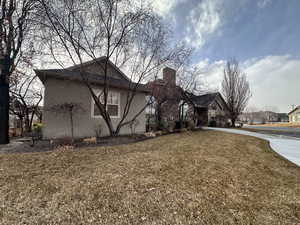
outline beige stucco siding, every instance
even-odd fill
[[[294,113],[289,114],[289,122],[295,122],[300,123],[300,108],[298,109],[293,112]]]
[[[89,91],[86,86],[79,82],[66,80],[62,80],[50,78],[45,81],[45,92],[44,107],[45,107],[43,120],[44,126],[43,135],[45,139],[56,138],[69,137],[71,136],[69,115],[61,113],[56,113],[50,110],[52,106],[65,103],[78,103],[84,111],[78,112],[74,114],[74,136],[78,138],[81,137],[88,137],[95,136],[97,128],[101,127],[102,132],[102,136],[108,135],[109,133],[104,121],[102,118],[93,118],[91,113],[92,105],[92,99]],[[127,120],[131,119],[146,104],[145,93],[138,93],[134,98],[131,109],[128,115]],[[120,93],[120,111],[122,114],[126,101],[126,90],[118,89],[114,89],[112,90]],[[145,113],[143,112],[138,118],[139,123],[136,128],[136,132],[145,132]],[[129,134],[131,131],[128,125],[121,129],[121,134]],[[112,121],[114,126],[116,126],[120,120],[120,118],[113,118]],[[102,87],[95,87],[95,89],[99,89]]]

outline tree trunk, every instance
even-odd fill
[[[71,130],[72,144],[74,143],[74,133],[73,118],[73,113],[74,112],[70,111],[70,120]]]
[[[113,125],[110,118],[106,118],[108,119],[104,119],[104,120],[109,131],[110,136],[116,136],[118,135],[120,131],[120,127],[116,129],[114,129]]]
[[[25,118],[25,122],[24,120],[25,124],[25,133],[26,131],[25,135],[28,135],[31,131],[30,122],[28,113],[26,113]]]
[[[1,120],[0,125],[0,144],[8,144],[9,142],[9,85],[5,83],[3,84],[0,83],[0,116]]]
[[[160,104],[157,104],[156,109],[156,118],[157,128],[158,130],[161,129],[162,117],[161,112],[161,108]]]
[[[235,126],[236,119],[235,118],[231,118],[232,127],[236,127]]]
[[[23,118],[20,117],[19,119],[20,121],[20,127],[21,133],[19,134],[23,137],[24,132],[23,125]]]
[[[30,131],[31,132],[32,132],[33,122],[34,116],[35,114],[34,109],[31,114],[29,123]]]
[[[0,144],[8,144],[9,142],[9,86],[8,82],[10,66],[10,60],[9,56],[4,56],[4,58],[0,59],[0,116],[1,120],[0,125]]]

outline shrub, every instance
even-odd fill
[[[180,132],[187,132],[189,130],[186,128],[182,128],[181,127]]]
[[[216,121],[214,120],[212,120],[209,122],[209,126],[212,127],[216,127],[217,125]]]
[[[160,121],[158,125],[157,130],[164,130],[168,129],[168,123],[166,121],[162,120],[163,121]]]
[[[43,124],[41,123],[36,123],[34,124],[33,125],[33,130],[32,128],[33,136],[34,136],[38,138],[39,139],[43,138],[42,137],[42,132]]]
[[[182,127],[182,121],[175,121],[175,125],[174,129],[176,130],[180,130]]]
[[[194,121],[189,121],[188,127],[186,127],[190,130],[195,130],[195,126],[196,128]]]
[[[73,145],[73,141],[72,138],[68,137],[62,137],[64,138],[55,139],[50,141],[50,144],[54,146],[54,147],[63,146],[69,146]]]
[[[134,135],[136,131],[136,128],[140,123],[138,119],[136,119],[132,121],[129,123],[129,126],[131,131],[131,135]]]

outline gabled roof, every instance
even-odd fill
[[[72,70],[76,70],[77,68],[84,67],[94,64],[98,64],[98,66],[101,61],[104,61],[108,58],[105,56],[101,56],[101,57],[93,59],[94,60],[87,61],[81,64],[76,64],[78,65],[71,66],[65,69]],[[131,80],[117,67],[117,66],[108,59],[108,64],[114,68],[118,73],[119,71],[119,75],[121,75],[121,77],[129,81]]]
[[[287,114],[289,115],[293,113],[293,112],[299,109],[300,109],[300,106],[295,107],[292,111],[291,111]]]
[[[197,107],[201,107],[206,108],[210,106],[215,100],[218,96],[220,98],[223,103],[227,108],[228,110],[228,107],[224,99],[220,93],[218,92],[214,92],[216,93],[209,93],[202,95],[197,96],[193,94],[190,94],[190,98]]]
[[[192,99],[195,105],[196,104],[198,106],[204,107],[208,107],[216,98],[218,94],[219,93],[208,93],[210,94],[206,94],[198,96],[193,96]]]
[[[67,80],[71,80],[76,81],[83,82],[82,75],[80,72],[75,69],[81,66],[80,65],[76,65],[65,69],[53,69],[39,70],[35,70],[36,75],[38,76],[40,80],[44,83],[47,78],[50,77],[58,79]],[[133,82],[113,64],[109,61],[110,63],[125,79],[120,79],[109,76],[107,76],[107,82],[110,87],[120,88],[125,89],[131,89],[135,87],[136,84],[137,86],[137,91],[142,92],[148,92],[148,90],[146,86],[142,84],[138,84]],[[84,72],[84,78],[88,80],[89,83],[96,85],[104,85],[105,83],[105,77],[102,75],[88,72]],[[94,61],[84,62],[84,66],[90,65],[96,61]],[[100,58],[96,60],[100,60],[100,61],[105,59],[105,57],[100,57]]]

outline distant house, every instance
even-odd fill
[[[278,116],[279,122],[289,122],[289,118],[287,113],[278,113]]]
[[[197,96],[192,94],[189,98],[192,102],[194,106],[195,107],[189,107],[189,111],[188,113],[194,117],[197,126],[216,126],[223,127],[228,125],[229,119],[229,112],[228,107],[225,101],[222,96],[219,92],[215,92],[217,93],[210,93],[202,95]]]
[[[45,89],[44,98],[44,110],[43,121],[44,125],[43,132],[43,137],[47,139],[69,137],[71,136],[70,123],[67,115],[62,114],[60,115],[50,110],[52,106],[68,103],[74,103],[81,106],[82,110],[74,115],[74,137],[78,138],[95,136],[99,135],[99,130],[101,130],[101,136],[109,135],[109,131],[92,97],[90,92],[85,84],[82,80],[80,69],[84,71],[85,77],[91,85],[96,94],[99,94],[100,102],[104,83],[109,84],[107,110],[110,115],[114,128],[119,123],[127,101],[127,94],[136,83],[132,82],[120,69],[115,66],[112,62],[108,61],[108,72],[107,81],[106,83],[103,70],[106,59],[104,56],[97,59],[86,62],[81,65],[74,66],[64,69],[58,69],[36,70],[35,72],[44,85]],[[137,84],[136,93],[132,101],[131,106],[125,121],[131,120],[146,104],[146,95],[148,92],[144,85]],[[135,130],[140,133],[145,131],[145,113],[143,112],[136,118],[139,122]],[[132,131],[129,126],[125,126],[120,129],[120,134],[128,134]]]
[[[252,124],[261,124],[279,122],[288,122],[289,119],[287,114],[285,113],[278,113],[270,111],[258,111],[256,112],[246,112],[242,113],[239,117],[239,120],[245,123]]]
[[[300,106],[297,107],[290,112],[288,114],[289,118],[289,122],[294,123],[300,123]]]

